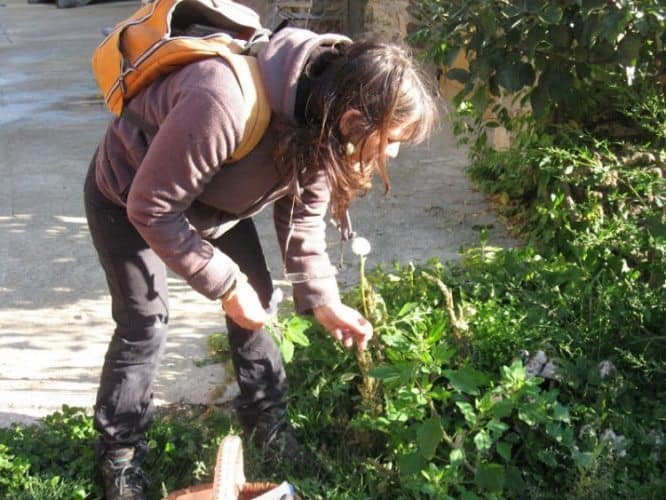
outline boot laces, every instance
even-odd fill
[[[124,495],[128,493],[143,493],[143,487],[149,484],[148,478],[141,468],[131,462],[119,468],[119,472],[116,476],[115,480],[115,484],[120,495]]]

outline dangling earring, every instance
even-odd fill
[[[353,143],[349,142],[347,142],[345,146],[345,152],[347,156],[351,156],[355,153],[356,149]]]

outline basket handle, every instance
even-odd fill
[[[241,487],[245,482],[242,441],[240,437],[235,435],[228,435],[222,441],[219,446],[216,460],[213,487],[213,500],[237,500],[239,491]]]

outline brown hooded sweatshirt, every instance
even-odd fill
[[[334,269],[326,253],[325,234],[325,216],[331,195],[323,169],[313,169],[300,179],[300,201],[295,201],[289,187],[289,176],[273,156],[278,126],[294,126],[297,83],[308,58],[323,46],[350,41],[340,35],[317,35],[307,30],[286,28],[276,33],[258,57],[262,77],[271,102],[272,118],[267,132],[259,144],[249,155],[234,163],[222,164],[237,147],[243,134],[242,93],[232,70],[222,59],[214,58],[193,63],[156,81],[132,99],[129,106],[149,123],[158,125],[159,129],[148,145],[145,135],[134,125],[123,119],[113,119],[99,147],[96,166],[96,180],[100,189],[111,201],[127,208],[128,217],[144,239],[169,268],[181,276],[196,290],[211,299],[219,298],[232,284],[238,271],[236,263],[205,240],[221,236],[239,220],[252,216],[268,205],[273,204],[276,230],[288,271],[305,277],[294,285],[294,298],[298,312],[339,301]]]

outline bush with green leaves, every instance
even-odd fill
[[[588,303],[591,288],[601,298],[607,283],[575,277],[583,267],[575,263],[546,259],[530,248],[500,251],[487,246],[469,251],[459,265],[434,262],[426,266],[397,266],[391,269],[375,268],[367,277],[364,296],[357,287],[344,300],[358,307],[372,293],[377,336],[369,351],[369,360],[339,346],[314,321],[289,315],[282,324],[288,339],[308,338],[307,345],[298,345],[287,368],[291,387],[290,417],[311,460],[297,471],[290,464],[270,461],[246,442],[246,476],[251,480],[291,480],[304,498],[540,498],[600,496],[643,499],[664,488],[663,341],[609,335],[637,293],[625,303],[614,302],[615,312]],[[94,481],[93,432],[90,417],[80,410],[66,408],[38,426],[17,426],[0,431],[0,495],[4,498],[100,498],[100,486]],[[169,490],[210,480],[216,445],[234,426],[224,411],[202,409],[160,415],[148,438],[151,449],[147,469],[154,479],[149,498],[159,498]],[[596,314],[599,321],[585,321]]]
[[[535,116],[549,123],[604,121],[609,117],[606,107],[609,86],[639,78],[657,82],[666,71],[666,7],[658,0],[562,0],[555,2],[544,0],[468,1],[416,0],[411,2],[411,11],[416,20],[411,37],[412,41],[424,48],[428,58],[437,64],[449,67],[448,76],[465,84],[457,100],[467,100],[473,105],[475,117],[481,117],[490,108],[503,125],[512,128],[516,125],[504,104],[496,99],[503,94],[509,94],[529,104]],[[449,68],[461,50],[468,57],[469,69]]]

